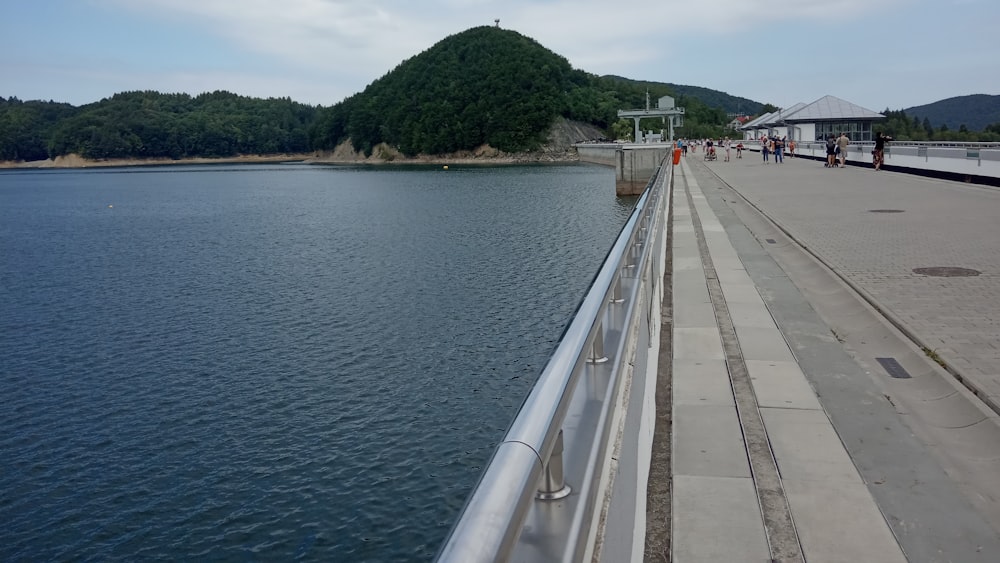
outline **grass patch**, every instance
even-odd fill
[[[921,349],[925,354],[925,355],[938,364],[943,368],[947,368],[947,366],[943,359],[938,355],[936,351],[925,347]]]

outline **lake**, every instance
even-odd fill
[[[221,560],[426,561],[433,558],[494,449],[542,368],[634,205],[634,199],[615,198],[613,169],[590,165],[479,167],[366,167],[279,164],[144,167],[85,170],[0,171],[0,506],[0,560]]]

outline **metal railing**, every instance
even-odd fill
[[[596,525],[595,510],[600,510],[601,478],[606,466],[612,422],[621,392],[622,371],[629,368],[629,349],[635,356],[634,327],[641,322],[652,322],[650,312],[640,310],[651,299],[651,273],[662,267],[664,258],[657,251],[666,236],[666,205],[674,171],[667,157],[652,177],[557,347],[492,458],[439,553],[438,562],[557,561],[578,561],[593,549]]]

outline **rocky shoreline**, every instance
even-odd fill
[[[270,163],[299,162],[309,164],[360,164],[377,165],[400,164],[516,164],[558,162],[575,162],[579,160],[574,149],[560,152],[540,151],[525,153],[514,153],[466,151],[442,155],[421,155],[409,157],[394,152],[374,152],[372,156],[366,157],[362,154],[345,154],[334,151],[300,154],[260,155],[241,155],[233,157],[168,159],[164,158],[132,159],[87,159],[75,154],[66,155],[47,160],[22,162],[10,161],[0,161],[0,169],[67,169],[113,167],[155,166],[203,164]]]
[[[485,144],[473,150],[437,155],[406,156],[384,143],[377,145],[369,156],[356,152],[349,142],[344,142],[331,151],[325,151],[295,154],[259,155],[241,155],[232,157],[171,159],[167,158],[125,159],[87,159],[75,154],[59,156],[54,159],[24,162],[10,161],[0,161],[0,169],[24,168],[29,169],[121,167],[205,164],[301,162],[311,164],[359,164],[382,165],[391,164],[490,165],[579,162],[579,158],[573,143],[600,135],[600,130],[588,125],[572,122],[561,117],[551,128],[546,144],[536,151],[517,153],[505,153]]]

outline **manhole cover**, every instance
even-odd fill
[[[873,210],[869,210],[869,212],[876,213],[900,213],[904,212],[904,210],[896,209],[871,209]]]
[[[957,267],[927,267],[913,269],[913,273],[924,275],[938,277],[961,277],[978,276],[982,272],[972,269]]]

